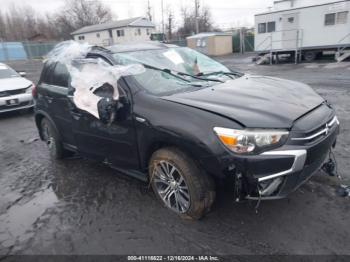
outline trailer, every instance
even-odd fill
[[[324,53],[334,54],[336,61],[340,62],[350,57],[350,0],[335,1],[329,0],[281,0],[274,2],[274,6],[270,11],[255,15],[255,51],[258,55],[257,64],[261,64],[267,61],[274,62],[278,62],[280,55],[291,55],[296,63],[302,60],[310,62]]]

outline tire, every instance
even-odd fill
[[[313,51],[308,51],[304,53],[304,58],[306,62],[312,62],[316,59],[317,55],[317,53]]]
[[[50,153],[50,156],[54,159],[62,159],[68,156],[71,152],[66,150],[63,148],[63,144],[56,130],[53,126],[51,122],[46,118],[43,118],[40,125],[41,129],[42,138],[47,145]]]
[[[215,199],[215,185],[213,179],[204,172],[201,171],[193,160],[181,151],[175,148],[164,148],[155,152],[152,156],[149,165],[149,177],[152,188],[156,196],[166,207],[179,215],[183,218],[197,220],[209,211]]]

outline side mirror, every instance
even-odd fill
[[[102,123],[107,124],[109,124],[113,122],[116,116],[118,105],[118,101],[113,100],[109,98],[102,98],[97,105],[98,109],[99,116]]]
[[[25,71],[22,71],[18,72],[21,77],[26,77],[26,72]]]

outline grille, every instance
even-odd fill
[[[0,97],[5,97],[13,95],[21,94],[25,93],[27,88],[22,88],[24,89],[9,90],[0,92]]]
[[[310,143],[328,135],[332,130],[335,125],[339,125],[339,121],[337,117],[335,115],[332,119],[325,124],[321,126],[306,134],[305,136],[296,138],[292,138],[292,140],[297,141],[301,141],[305,143]]]

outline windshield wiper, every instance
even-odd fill
[[[184,81],[189,83],[192,82],[182,77],[177,74],[175,74],[169,69],[164,69],[152,66],[147,64],[141,63],[144,67],[150,69],[159,71],[164,72],[168,74]]]
[[[198,76],[207,76],[220,74],[229,76],[231,78],[230,76],[236,76],[240,77],[244,75],[244,74],[237,72],[231,72],[219,71],[215,71],[217,72],[212,72],[204,74],[205,73],[199,73]]]
[[[200,80],[207,81],[217,82],[224,83],[224,81],[218,79],[214,79],[199,77],[202,75],[193,75],[181,72],[177,72],[178,75],[188,76],[193,78],[196,79]]]
[[[194,84],[189,80],[183,77],[180,76],[183,75],[187,75],[187,74],[176,71],[173,71],[169,69],[165,68],[164,69],[152,66],[147,64],[141,63],[144,67],[150,69],[159,71],[164,72],[170,75],[182,80],[195,87],[203,87],[203,85],[195,84]],[[188,74],[188,76],[190,76],[196,78],[198,77],[194,76]],[[214,81],[219,82],[215,80],[210,80],[210,81]],[[199,78],[197,79],[201,79],[203,78]],[[221,82],[223,81],[218,80]],[[176,73],[173,73],[174,72]]]

